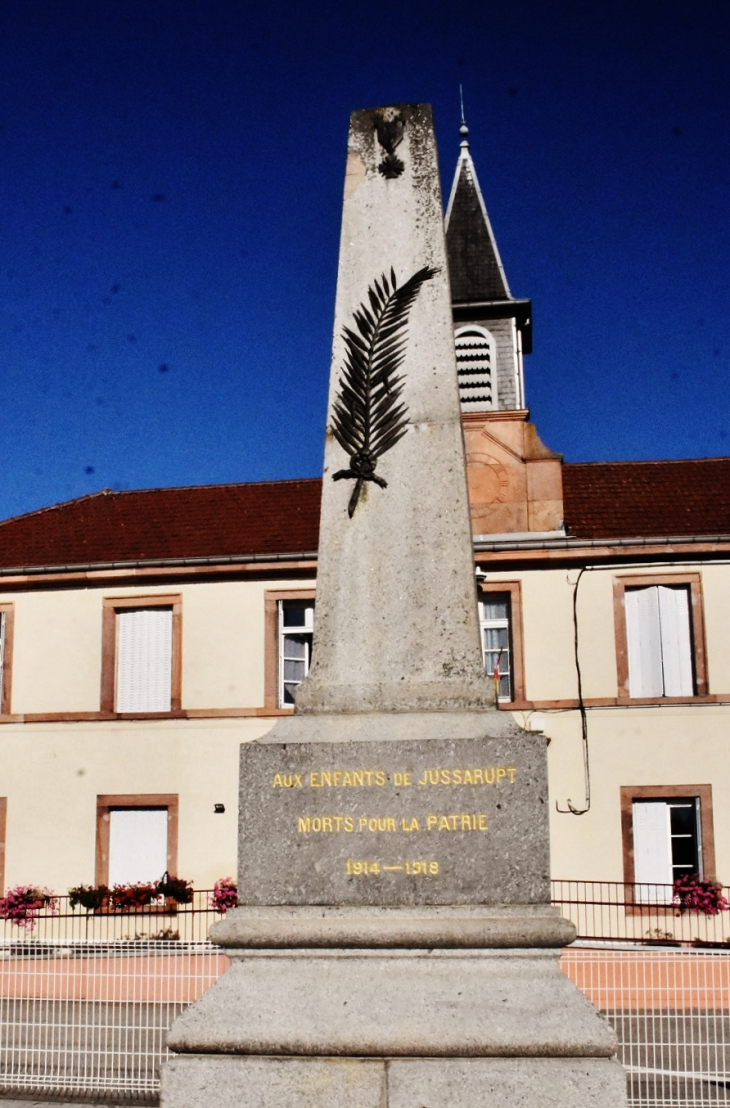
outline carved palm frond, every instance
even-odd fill
[[[369,307],[363,302],[353,316],[357,330],[344,327],[346,351],[345,364],[333,410],[332,433],[339,444],[350,456],[350,468],[333,474],[333,479],[353,478],[357,481],[347,509],[352,518],[365,480],[372,481],[384,489],[388,483],[375,473],[377,459],[399,441],[407,431],[408,413],[405,403],[399,403],[403,388],[404,375],[396,375],[405,357],[408,315],[422,284],[434,276],[438,270],[425,266],[398,288],[394,271],[375,280],[368,290]]]

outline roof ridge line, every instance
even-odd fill
[[[730,461],[730,456],[708,456],[710,457],[634,460],[626,459],[611,461],[569,462],[564,462],[565,466],[573,467],[582,466],[634,466],[641,465],[654,466],[672,464],[680,464]]]
[[[301,477],[245,482],[227,482],[180,486],[157,486],[149,488],[117,490],[106,488],[82,496],[59,502],[0,520],[0,527],[47,512],[59,510],[88,500],[111,496],[118,497],[144,494],[192,491],[214,489],[254,487],[269,485],[299,484],[305,482],[321,482],[322,477]]]
[[[65,501],[62,501],[13,516],[0,520],[0,528],[4,525],[33,517],[48,512],[54,511],[64,507],[103,496],[108,495],[110,490],[103,489],[93,493],[91,493]]]

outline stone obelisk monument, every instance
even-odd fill
[[[574,1108],[623,1104],[626,1085],[610,1027],[559,970],[559,951],[575,932],[549,904],[549,854],[545,741],[495,710],[493,689],[482,667],[440,188],[431,112],[427,105],[404,105],[354,113],[350,123],[325,458],[313,669],[300,690],[294,716],[281,720],[263,741],[241,747],[239,906],[212,935],[233,959],[230,971],[176,1022],[168,1042],[179,1055],[164,1068],[164,1108],[193,1108],[210,1102],[257,1108],[499,1108],[526,1103]]]

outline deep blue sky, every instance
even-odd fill
[[[535,353],[526,359],[527,399],[543,440],[572,461],[730,454],[728,387],[730,359],[730,5],[724,0],[692,4],[663,0],[395,0],[244,3],[220,0],[3,0],[0,10],[0,184],[1,518],[97,490],[306,476],[320,473],[348,112],[391,102],[428,100],[434,104],[445,194],[449,189],[458,151],[458,84],[464,85],[472,149],[513,295],[533,297]]]

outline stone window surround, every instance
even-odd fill
[[[101,697],[100,703],[102,718],[166,718],[181,713],[182,637],[182,600],[180,594],[166,595],[155,594],[145,596],[107,597],[103,598],[102,637]],[[171,710],[167,712],[119,713],[115,711],[116,649],[116,612],[129,609],[153,607],[172,608],[172,664],[171,687]]]
[[[130,808],[166,808],[168,814],[167,857],[167,871],[172,876],[177,876],[178,848],[179,801],[177,794],[101,794],[97,796],[96,823],[95,885],[108,884],[109,870],[109,817],[111,809]]]
[[[293,707],[278,708],[279,630],[278,605],[281,600],[316,600],[315,588],[306,587],[296,589],[266,590],[264,596],[265,641],[264,652],[264,707],[284,713],[293,713]]]
[[[647,799],[668,800],[679,797],[699,798],[700,804],[700,817],[702,868],[707,879],[715,880],[715,857],[712,788],[710,784],[696,785],[632,786],[621,786],[620,793],[624,881],[627,885],[625,910],[628,914],[655,913],[662,910],[672,915],[676,910],[672,906],[640,905],[630,903],[631,891],[635,879],[633,829],[633,801]]]
[[[4,614],[5,626],[5,638],[2,671],[2,687],[0,691],[0,715],[5,716],[11,714],[12,676],[13,654],[14,618],[14,605],[10,603],[0,603],[0,613]]]
[[[619,703],[646,704],[686,703],[688,699],[706,698],[709,693],[708,684],[701,574],[697,572],[681,572],[643,575],[630,574],[615,576],[613,582],[615,636],[618,689],[618,699]],[[625,608],[625,588],[639,588],[652,586],[686,586],[689,591],[690,622],[692,638],[695,691],[694,696],[641,698],[629,696],[628,647]]]
[[[500,701],[500,706],[507,711],[517,709],[526,704],[522,613],[521,582],[513,580],[491,580],[477,579],[477,585],[480,598],[489,593],[506,593],[510,595],[512,655],[512,685],[513,699],[509,701]]]
[[[0,797],[0,895],[3,895],[5,890],[5,869],[6,847],[7,807],[7,797]]]

